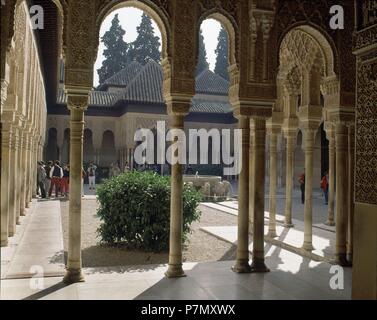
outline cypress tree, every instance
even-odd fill
[[[106,48],[103,54],[105,58],[100,69],[97,70],[99,77],[99,83],[102,84],[106,80],[118,72],[125,67],[128,62],[127,57],[128,44],[123,40],[123,38],[126,32],[122,28],[119,22],[118,15],[117,13],[113,18],[111,28],[105,33],[101,39],[101,43],[102,42]]]
[[[219,34],[218,39],[218,44],[216,49],[215,52],[217,56],[216,65],[214,71],[214,72],[222,77],[227,80],[229,80],[228,67],[228,38],[227,33],[223,27],[222,27]]]
[[[199,36],[199,47],[198,62],[196,72],[197,76],[198,75],[205,70],[209,69],[209,65],[207,61],[207,55],[204,43],[204,38],[202,33],[202,29],[200,29]]]
[[[159,62],[161,58],[161,54],[159,49],[160,45],[160,40],[158,36],[155,36],[153,25],[150,17],[143,13],[141,22],[137,29],[138,36],[135,41],[131,44],[128,55],[129,55],[129,60],[133,61],[134,60],[144,65],[151,59],[156,60],[154,61]]]

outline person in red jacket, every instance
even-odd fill
[[[322,178],[321,183],[321,188],[323,192],[325,201],[325,204],[328,205],[328,192],[329,182],[328,173],[327,170]]]
[[[300,184],[301,196],[301,201],[303,205],[305,201],[305,174],[306,173],[302,173],[299,178],[299,180],[298,180]],[[305,172],[305,168],[304,171]]]

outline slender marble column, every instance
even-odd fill
[[[333,130],[329,130],[328,134],[329,140],[329,188],[328,193],[329,191],[328,198],[329,196],[328,207],[328,219],[325,223],[326,225],[333,226],[335,225],[334,216],[334,212],[335,204],[334,200],[335,196],[335,141],[334,130],[332,129]]]
[[[81,243],[81,203],[82,199],[81,194],[81,187],[83,155],[84,112],[87,109],[88,97],[84,95],[82,96],[72,96],[68,95],[68,107],[70,111],[70,188],[69,211],[69,216],[68,249],[68,255],[66,271],[63,281],[66,283],[71,283],[84,281],[82,270]]]
[[[16,167],[17,173],[15,177],[17,186],[16,187],[16,224],[20,224],[21,206],[21,195],[22,197],[21,190],[23,181],[22,180],[22,130],[23,129],[19,128],[19,138],[17,152],[17,162]]]
[[[8,232],[10,237],[14,236],[16,229],[16,215],[17,217],[16,208],[16,182],[15,184],[17,174],[19,174],[17,171],[17,156],[16,151],[18,147],[18,131],[16,127],[12,124],[12,135],[10,143],[10,157],[8,183],[9,190],[8,193],[8,197],[9,205],[8,210],[9,214],[8,223]]]
[[[253,236],[253,247],[251,271],[254,272],[267,272],[270,270],[265,266],[264,251],[264,209],[265,177],[265,162],[266,154],[265,156],[266,132],[266,120],[262,118],[253,118],[254,126],[254,137],[253,141],[255,157],[254,163],[255,169],[255,178],[254,201],[254,213]]]
[[[270,145],[270,167],[269,196],[269,227],[268,236],[272,238],[277,237],[276,230],[276,200],[277,178],[277,132],[273,129],[269,129]]]
[[[30,156],[30,141],[29,137],[30,133],[26,132],[25,139],[25,155],[24,162],[25,160],[24,169],[24,175],[25,191],[25,195],[24,202],[25,208],[29,208],[29,197],[30,181],[30,177],[29,172],[30,174],[29,166],[30,166],[29,162]]]
[[[293,180],[293,169],[294,163],[295,137],[296,132],[290,132],[286,134],[287,145],[286,152],[286,190],[285,213],[285,227],[289,228],[294,226],[292,223],[292,202]]]
[[[170,218],[169,256],[169,262],[168,269],[165,273],[166,277],[170,278],[175,277],[181,277],[185,276],[182,266],[182,240],[183,218],[183,174],[182,165],[178,161],[171,166],[171,195]],[[184,114],[176,114],[174,113],[170,115],[171,116],[172,130],[183,130],[184,126]],[[178,137],[174,134],[176,142]]]
[[[343,265],[347,265],[346,254],[346,245],[347,223],[347,217],[348,213],[347,206],[347,155],[348,130],[346,125],[338,122],[336,125],[336,250],[335,257],[336,263]]]
[[[315,135],[316,131],[308,128],[307,128],[303,130],[304,132],[305,144],[304,148],[305,154],[305,187],[304,222],[304,242],[302,248],[307,251],[311,251],[315,249],[312,244],[312,213],[313,173],[313,159],[314,145]]]
[[[20,161],[20,166],[21,172],[25,173],[26,171],[26,156],[27,152],[26,147],[27,143],[25,130],[23,130],[22,137],[20,141],[20,148],[21,152]],[[25,215],[26,207],[25,205],[26,201],[26,173],[24,177],[24,175],[20,175],[21,182],[20,207],[20,216],[24,216]]]
[[[239,174],[238,189],[238,225],[237,248],[237,252],[235,265],[232,268],[233,271],[239,273],[246,273],[251,271],[249,263],[249,232],[248,228],[249,220],[249,168],[249,147],[250,127],[250,123],[247,117],[240,116],[238,120],[238,126],[242,131],[242,135],[241,142],[242,146],[241,161],[241,169]]]
[[[12,129],[9,123],[2,123],[1,141],[2,145],[1,166],[1,246],[7,246],[9,233],[8,231],[9,221],[9,192],[8,183],[9,179],[10,159],[10,141],[12,134]]]
[[[348,199],[349,203],[348,208],[348,227],[347,232],[348,236],[347,247],[347,259],[349,263],[352,263],[353,251],[353,235],[354,213],[354,209],[355,205],[354,198],[354,174],[355,140],[355,125],[349,125],[348,130],[348,190]]]
[[[249,232],[253,232],[254,207],[254,196],[255,176],[255,167],[254,165],[255,161],[253,144],[254,134],[254,125],[252,120],[250,120],[250,134],[249,141],[250,139],[249,148]]]

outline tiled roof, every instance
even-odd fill
[[[118,101],[120,97],[119,94],[115,93],[111,93],[104,91],[91,91],[89,95],[89,105],[92,106],[109,106],[109,107],[113,105]],[[60,89],[58,92],[57,104],[67,104],[67,97],[64,91],[65,90]]]
[[[115,86],[127,86],[143,68],[143,66],[139,63],[136,61],[134,61],[129,64],[123,69],[105,81],[103,85],[101,85],[101,87],[114,85]]]
[[[162,89],[163,85],[163,71],[161,66],[156,62],[151,59],[143,68],[138,62],[133,62],[124,69],[109,79],[105,81],[105,85],[110,83],[124,86],[124,90],[113,92],[93,90],[90,93],[89,102],[89,106],[100,106],[111,107],[121,100],[129,102],[133,102],[149,104],[156,103],[164,104]],[[228,101],[227,96],[229,88],[229,82],[218,75],[209,70],[205,70],[196,79],[196,96],[192,99],[191,112],[214,113],[228,113],[232,112],[232,108]],[[60,89],[57,104],[67,104],[66,94]],[[212,94],[213,98],[207,96]]]
[[[230,104],[226,102],[214,101],[205,100],[197,99],[193,99],[191,104],[190,111],[191,112],[212,113],[228,113],[232,112],[232,108]]]
[[[205,93],[223,95],[228,95],[229,89],[229,82],[220,76],[209,70],[204,70],[203,72],[199,74],[196,78],[196,92],[199,93]]]
[[[153,60],[150,60],[145,66],[142,70],[132,81],[127,87],[124,96],[124,100],[151,103],[164,103],[162,92],[163,74],[162,67],[157,63]]]

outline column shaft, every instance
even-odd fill
[[[25,207],[26,199],[26,144],[27,146],[26,138],[26,134],[24,130],[22,136],[20,143],[20,149],[21,153],[20,158],[20,172],[25,173],[25,175],[24,176],[20,175],[21,186],[20,195],[20,215],[23,216],[25,215],[25,211],[26,205]]]
[[[312,243],[312,217],[313,179],[313,161],[314,141],[315,131],[308,129],[304,129],[305,147],[305,193],[304,216],[304,242],[302,248],[305,250],[310,251],[314,250]]]
[[[8,232],[10,237],[14,236],[16,229],[16,218],[17,214],[16,209],[16,177],[18,173],[16,169],[17,163],[17,156],[16,151],[18,147],[18,134],[17,130],[13,125],[12,133],[10,149],[10,157],[8,181],[8,185],[9,189],[8,194],[9,207],[8,208],[9,212],[8,227]]]
[[[352,263],[353,249],[353,235],[354,209],[355,205],[354,198],[354,161],[355,152],[354,154],[355,146],[355,128],[352,124],[348,128],[348,187],[348,198],[349,202],[348,209],[348,227],[347,232],[348,236],[347,247],[347,259],[349,263]]]
[[[69,97],[68,98],[68,106],[70,109],[70,189],[69,212],[69,221],[68,225],[69,229],[68,236],[68,248],[67,271],[63,282],[70,283],[83,281],[83,276],[81,272],[82,265],[81,252],[81,188],[83,153],[84,112],[84,110],[80,108],[70,108]]]
[[[329,132],[329,188],[328,193],[329,191],[328,197],[329,195],[328,208],[328,219],[325,224],[330,226],[334,226],[335,225],[334,216],[334,212],[335,204],[334,200],[335,196],[335,141],[334,132],[333,130]]]
[[[10,138],[12,133],[11,128],[7,125],[2,124],[2,130],[1,135],[2,141],[1,168],[1,246],[7,246],[9,233],[8,234],[9,216],[9,193],[8,182],[9,178],[10,158]]]
[[[241,147],[241,169],[239,174],[238,189],[238,224],[237,247],[237,251],[236,262],[232,269],[235,272],[242,273],[246,273],[251,271],[249,263],[249,229],[248,231],[249,218],[249,151],[250,123],[248,118],[241,116],[238,121],[238,127],[242,130]]]
[[[276,230],[276,200],[277,178],[277,135],[274,131],[269,133],[270,139],[270,165],[269,196],[269,227],[268,236],[272,238],[277,237]]]
[[[253,242],[252,264],[251,267],[252,272],[268,272],[269,270],[266,266],[264,260],[264,216],[265,172],[265,163],[266,125],[266,119],[255,118],[257,119],[253,119],[254,125],[254,137],[253,141],[255,158],[254,160],[255,172],[254,204]]]
[[[255,167],[254,165],[255,161],[255,157],[253,145],[254,134],[254,130],[250,125],[250,134],[249,141],[250,139],[249,148],[249,230],[252,234],[253,230],[254,208],[254,198],[255,178]]]
[[[294,147],[295,137],[292,135],[287,134],[286,138],[287,142],[286,155],[286,191],[285,214],[285,227],[293,227],[292,220],[292,201],[293,181],[293,177],[294,155],[294,151],[295,145]]]
[[[178,161],[171,166],[171,195],[170,218],[169,256],[169,263],[168,270],[164,273],[168,277],[180,277],[185,276],[182,266],[182,241],[183,219],[183,174],[182,165]],[[184,116],[179,114],[180,115],[173,114],[171,117],[173,130],[183,130],[184,124]],[[175,141],[179,138],[175,135]]]
[[[347,223],[347,216],[348,212],[347,207],[347,155],[348,129],[344,124],[338,123],[336,126],[336,248],[335,259],[338,264],[343,265],[347,265],[346,256],[346,245]]]

